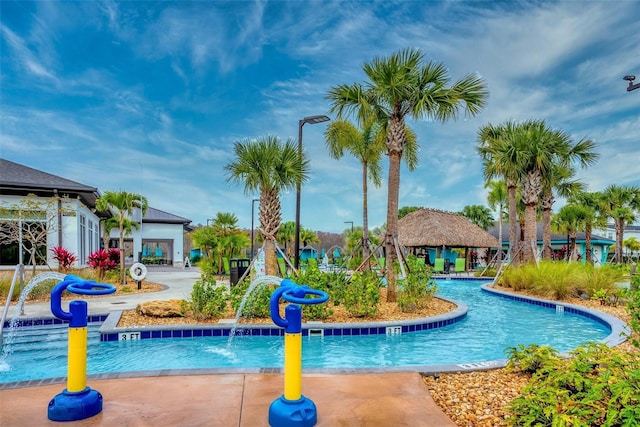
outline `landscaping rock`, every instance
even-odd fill
[[[161,318],[174,317],[183,317],[183,313],[181,305],[181,300],[169,300],[165,301],[150,301],[139,304],[136,308],[136,312],[142,315]]]

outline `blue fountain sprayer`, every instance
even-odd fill
[[[65,321],[69,321],[68,348],[67,387],[49,402],[48,411],[48,419],[55,421],[73,421],[88,418],[102,412],[102,395],[86,385],[87,349],[87,320],[88,312],[86,300],[74,300],[69,303],[69,312],[62,311],[61,302],[62,293],[66,290],[72,293],[84,295],[103,295],[116,292],[116,288],[111,285],[83,279],[73,275],[68,275],[51,290],[51,311],[58,318]]]
[[[302,370],[302,317],[300,304],[320,304],[325,302],[329,299],[329,295],[322,291],[313,289],[305,285],[299,285],[288,279],[283,279],[280,285],[273,293],[270,299],[270,311],[273,322],[278,326],[285,328],[284,341],[284,395],[272,402],[269,409],[269,423],[271,427],[311,427],[317,423],[317,413],[315,403],[301,394]],[[280,297],[289,303],[285,309],[285,318],[281,318],[279,312],[279,303]],[[317,296],[313,298],[304,298],[308,295]]]

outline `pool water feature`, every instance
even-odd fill
[[[561,351],[567,351],[587,342],[603,340],[611,333],[610,328],[599,322],[580,315],[516,301],[491,294],[480,289],[481,281],[439,281],[439,296],[464,302],[469,308],[468,315],[461,321],[442,328],[396,335],[332,336],[303,337],[303,369],[322,368],[350,369],[355,368],[386,368],[428,370],[422,368],[437,365],[466,365],[504,359],[506,347],[535,343],[552,346]],[[283,364],[283,341],[281,336],[236,336],[231,346],[228,337],[206,337],[103,342],[96,342],[98,330],[90,327],[90,342],[88,349],[87,373],[92,374],[134,371],[215,368],[231,370],[277,368]],[[4,366],[0,366],[0,383],[66,376],[66,350],[41,345],[16,343]],[[66,338],[62,332],[61,340]]]

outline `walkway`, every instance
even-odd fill
[[[91,380],[87,384],[104,395],[103,411],[97,416],[81,421],[65,423],[65,426],[194,426],[249,427],[268,426],[269,404],[283,393],[283,377],[279,374],[244,374],[198,375],[196,370],[193,375],[185,376],[123,377],[115,379]],[[360,374],[303,374],[303,393],[317,405],[319,427],[376,427],[381,426],[443,427],[456,426],[434,402],[418,373]],[[0,426],[59,426],[60,423],[47,420],[48,401],[63,390],[64,383],[42,386],[0,390]],[[168,285],[167,289],[154,293],[127,295],[92,299],[89,304],[90,313],[99,313],[133,308],[142,301],[188,297],[193,284],[200,276],[199,270],[193,269],[150,269],[147,280]],[[27,304],[25,311],[27,316],[50,316],[49,304]]]

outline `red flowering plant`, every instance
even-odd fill
[[[58,270],[65,273],[70,270],[74,262],[78,259],[75,254],[62,247],[55,247],[51,249],[53,258],[58,264]]]
[[[106,272],[107,271],[116,269],[118,267],[120,259],[120,253],[118,249],[111,248],[107,250],[101,249],[92,253],[89,255],[88,264],[91,268],[99,270],[99,278],[103,279]]]

